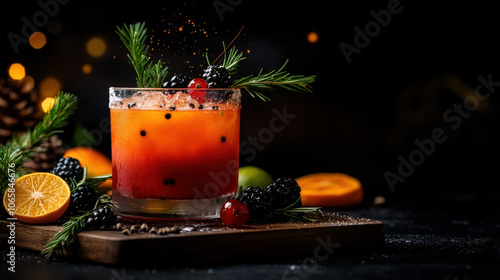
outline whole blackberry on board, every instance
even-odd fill
[[[99,196],[93,187],[88,186],[84,185],[79,187],[79,188],[72,192],[69,205],[67,211],[68,214],[72,216],[75,215],[80,214],[80,211],[88,211],[93,209],[96,203]]]
[[[186,76],[182,74],[179,74],[175,75],[168,81],[163,84],[163,87],[166,88],[186,88],[191,79]]]
[[[237,199],[246,205],[249,211],[251,221],[267,221],[271,216],[273,209],[271,204],[269,195],[264,188],[249,186],[251,187],[246,188],[243,192]]]
[[[226,69],[222,66],[212,66],[212,65],[205,69],[202,77],[203,77],[207,84],[208,88],[228,88],[232,86],[233,84],[233,79],[232,77]]]
[[[83,169],[80,164],[79,160],[71,157],[65,157],[67,158],[62,158],[57,162],[56,167],[50,172],[60,177],[66,181],[68,182],[71,177],[77,181],[79,181],[82,179],[83,175]]]
[[[99,229],[103,228],[110,227],[116,224],[117,217],[116,216],[112,211],[110,207],[106,206],[102,208],[100,208],[91,213],[88,218],[86,224],[86,228],[93,229]]]
[[[270,197],[271,203],[274,209],[279,209],[287,207],[293,204],[298,200],[300,201],[292,207],[301,207],[301,201],[299,200],[300,196],[301,188],[293,178],[278,178],[275,182],[271,184],[267,187],[267,191]]]

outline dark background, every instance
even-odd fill
[[[59,79],[63,90],[79,95],[79,109],[63,137],[71,145],[72,129],[79,123],[88,130],[99,129],[99,123],[109,116],[107,105],[108,86],[135,86],[134,73],[125,56],[126,52],[114,31],[116,25],[146,21],[152,36],[153,58],[163,58],[171,69],[170,73],[187,73],[193,76],[201,75],[206,48],[213,60],[222,50],[221,41],[229,42],[244,24],[244,34],[236,45],[241,50],[248,50],[247,59],[241,63],[240,75],[255,74],[262,68],[266,71],[279,68],[288,58],[287,70],[293,74],[318,75],[311,94],[285,92],[278,89],[268,94],[273,101],[265,103],[244,94],[241,125],[241,142],[258,134],[274,116],[273,107],[297,115],[283,131],[274,134],[271,142],[250,161],[242,155],[240,165],[256,165],[268,170],[274,177],[287,176],[296,177],[315,172],[344,172],[359,178],[364,185],[368,200],[379,194],[390,196],[424,197],[435,189],[450,191],[496,190],[499,166],[498,98],[495,92],[456,129],[452,129],[442,115],[455,104],[463,104],[463,91],[451,90],[458,81],[473,90],[479,83],[478,76],[500,81],[497,69],[499,54],[499,28],[497,16],[492,6],[478,2],[471,3],[416,1],[400,1],[400,13],[392,15],[389,23],[372,37],[368,45],[351,56],[352,61],[348,63],[339,45],[343,42],[354,46],[355,27],[362,29],[374,19],[370,12],[384,10],[391,1],[349,1],[327,5],[324,1],[291,2],[283,1],[233,1],[236,5],[219,17],[212,1],[185,2],[177,1],[143,1],[131,4],[114,1],[72,1],[59,5],[59,11],[49,21],[59,21],[63,27],[59,34],[49,34],[44,27],[38,29],[47,35],[47,44],[37,51],[27,44],[21,45],[18,54],[14,53],[7,38],[8,32],[21,33],[23,15],[29,19],[42,8],[34,2],[16,1],[1,18],[1,75],[6,77],[8,65],[20,61],[37,83],[49,76]],[[398,174],[399,155],[406,159],[418,148],[413,141],[429,138],[434,128],[444,128],[447,141],[436,145],[435,151],[402,182],[398,182],[392,191],[384,176],[387,171]],[[95,36],[103,38],[107,45],[106,53],[100,58],[92,58],[85,50],[86,41]],[[110,155],[110,134],[101,129],[103,139],[93,146]],[[314,44],[306,42],[307,34],[312,31],[319,33],[319,41]],[[91,74],[82,74],[81,67],[88,62],[93,68]],[[195,27],[190,26],[188,20],[195,22]],[[161,30],[171,30],[170,35]]]
[[[266,71],[277,69],[289,58],[286,70],[293,74],[318,75],[312,93],[290,93],[278,89],[269,93],[272,101],[265,103],[244,93],[241,123],[241,142],[258,135],[274,116],[274,108],[297,116],[250,161],[242,154],[240,165],[257,165],[267,170],[275,177],[286,176],[297,177],[316,172],[343,172],[361,179],[366,196],[363,205],[350,209],[333,209],[341,213],[381,220],[386,224],[386,248],[380,252],[336,254],[320,266],[310,279],[334,275],[339,278],[448,279],[497,279],[499,254],[499,139],[499,98],[496,90],[454,129],[444,114],[455,106],[464,104],[465,95],[474,95],[474,88],[481,84],[478,77],[499,81],[500,26],[497,11],[491,1],[401,1],[402,12],[391,15],[391,21],[348,63],[339,46],[343,42],[354,45],[355,27],[362,29],[374,19],[370,12],[384,10],[391,1],[231,1],[237,4],[220,19],[212,1],[183,2],[179,1],[72,1],[59,7],[59,12],[51,20],[62,22],[63,30],[57,34],[51,34],[40,28],[47,36],[47,45],[38,51],[24,44],[16,55],[6,37],[9,32],[20,33],[23,15],[28,18],[41,9],[35,1],[11,1],[0,17],[0,76],[7,77],[7,67],[14,62],[21,62],[38,85],[45,77],[56,77],[64,90],[78,95],[80,106],[63,137],[70,146],[76,125],[81,125],[90,131],[99,129],[99,123],[109,117],[108,90],[109,86],[135,86],[134,69],[127,63],[126,53],[114,31],[116,25],[145,21],[153,38],[153,58],[167,61],[172,73],[187,73],[195,77],[202,72],[206,47],[212,60],[222,51],[221,41],[229,42],[244,24],[244,34],[236,45],[241,50],[250,50],[240,69],[240,75],[256,74],[262,67]],[[206,277],[232,279],[236,277],[280,279],[283,271],[300,264],[301,258],[269,264],[226,264],[137,270],[127,267],[129,278],[157,276],[187,279]],[[62,259],[46,263],[37,253],[24,250],[19,253],[19,268],[45,279],[68,279],[70,275],[83,275],[82,270],[95,279],[113,279],[120,269]],[[391,187],[384,176],[387,171],[402,176],[398,169],[401,161],[418,152],[415,142],[430,138],[434,129],[443,129],[447,139],[442,143],[435,143],[435,150],[423,159],[405,179]],[[95,36],[103,38],[108,46],[101,58],[90,57],[85,50],[86,41]],[[103,138],[94,147],[110,155],[110,134],[101,129]],[[381,194],[389,200],[385,207],[372,206],[373,198]],[[314,44],[306,42],[307,34],[312,31],[319,33],[319,41]],[[90,74],[82,74],[81,67],[88,62],[94,68]],[[16,274],[17,279],[26,279],[23,274]],[[195,28],[188,24],[188,20],[195,21]]]

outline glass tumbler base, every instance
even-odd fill
[[[130,218],[149,219],[187,220],[210,219],[215,219],[220,217],[220,210],[223,204],[228,200],[234,198],[236,194],[233,194],[215,198],[184,200],[172,200],[144,199],[132,198],[123,196],[116,192],[113,192],[113,200],[117,206],[113,210],[115,214]]]

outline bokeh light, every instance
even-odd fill
[[[23,89],[24,91],[28,91],[34,88],[35,84],[35,81],[33,77],[29,76],[25,76],[22,80],[23,84]]]
[[[319,37],[318,33],[314,32],[309,32],[307,36],[307,41],[312,44],[317,43],[318,39],[319,41]]]
[[[46,113],[51,109],[55,102],[55,98],[51,97],[47,97],[42,101],[41,106],[44,113]]]
[[[84,64],[82,67],[82,72],[85,74],[90,74],[92,71],[92,66],[89,64]]]
[[[35,49],[41,49],[46,43],[46,36],[41,32],[34,32],[29,38],[29,44]]]
[[[62,87],[61,82],[57,79],[53,77],[48,77],[43,79],[40,83],[39,90],[41,94],[42,97],[52,97],[56,95],[58,91],[60,91]]]
[[[8,73],[9,71],[9,74],[12,79],[19,80],[25,77],[25,68],[22,64],[18,63],[12,63],[10,67]]]
[[[102,38],[98,37],[93,37],[87,42],[86,47],[88,53],[93,57],[99,57],[103,55],[105,53],[106,49],[106,43]]]

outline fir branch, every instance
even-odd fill
[[[6,176],[8,176],[9,167],[13,164],[15,173],[19,175],[23,168],[22,163],[30,158],[34,149],[38,146],[48,137],[56,133],[62,132],[61,128],[67,124],[67,119],[75,112],[77,105],[77,97],[71,93],[59,92],[55,99],[54,105],[49,112],[44,115],[42,119],[34,128],[21,135],[14,135],[8,143],[0,148],[0,190],[3,195],[9,185]]]
[[[240,88],[245,90],[253,97],[258,97],[264,101],[268,101],[271,99],[261,92],[263,91],[272,89],[275,87],[279,87],[290,91],[299,92],[312,92],[311,85],[315,80],[316,76],[290,75],[287,71],[283,70],[288,62],[288,59],[279,70],[273,70],[267,73],[262,73],[263,69],[260,70],[257,76],[251,75],[241,78],[235,81],[233,88]]]
[[[41,255],[47,258],[50,258],[59,255],[64,254],[75,239],[77,233],[85,229],[88,217],[96,210],[106,206],[109,207],[113,207],[114,204],[110,196],[105,194],[100,196],[95,206],[92,210],[84,212],[79,216],[73,217],[68,221],[63,224],[61,231],[55,234],[53,238],[45,245],[45,249],[41,253]]]
[[[236,42],[241,36],[244,27],[243,25],[237,34],[231,41],[227,47],[227,49],[224,45],[223,52],[211,63],[213,64],[208,63],[208,65],[214,65],[218,64],[219,60],[224,56],[224,57],[226,56],[226,52],[228,49],[232,49]]]
[[[80,216],[71,218],[71,219],[62,225],[62,230],[55,234],[53,238],[46,244],[45,249],[41,253],[42,256],[49,258],[59,255],[63,254],[74,240],[76,234],[85,228],[87,217],[93,212],[88,212]]]
[[[98,190],[98,186],[108,180],[112,178],[112,174],[110,174],[102,175],[90,178],[87,178],[87,166],[84,166],[83,170],[83,176],[81,180],[77,182],[75,179],[71,178],[69,180],[69,185],[71,192],[75,191],[77,189],[81,186],[84,185],[88,186],[92,188],[97,192]]]
[[[231,48],[227,56],[225,54],[223,61],[221,65],[227,70],[230,75],[234,75],[238,72],[239,63],[243,60],[247,58],[243,56],[243,52],[239,52],[234,46],[233,48]]]
[[[127,55],[130,63],[134,68],[137,76],[136,77],[137,86],[141,88],[149,87],[147,88],[161,87],[167,75],[168,67],[163,68],[163,64],[160,59],[155,65],[150,60],[149,53],[149,48],[146,44],[147,34],[147,29],[144,22],[134,23],[136,24],[125,25],[121,28],[118,25],[116,32],[129,52]]]
[[[163,64],[160,60],[156,63],[158,64],[153,64],[149,65],[147,69],[145,71],[145,81],[146,87],[155,88],[161,88],[168,72],[168,67],[163,68]]]
[[[148,50],[149,52],[149,47],[145,43],[147,36],[147,29],[145,26],[145,22],[140,22],[138,23],[128,25],[124,24],[123,28],[117,27],[116,34],[118,34],[121,40],[129,52],[127,55],[129,59],[130,65],[131,63],[137,73],[136,80],[138,87],[146,87],[144,82],[145,78],[145,69],[149,61]]]
[[[239,63],[243,60],[247,58],[243,56],[243,52],[238,51],[235,47],[231,47],[231,49],[227,49],[224,42],[222,42],[224,51],[221,55],[223,55],[223,60],[221,64],[220,65],[225,68],[228,72],[229,74],[234,76],[237,72],[238,71]],[[208,57],[208,53],[205,54],[206,60],[208,65],[215,65],[215,60],[211,64]]]
[[[56,133],[62,132],[62,130],[57,130],[67,125],[67,119],[75,112],[77,105],[77,97],[71,93],[59,92],[56,98],[53,106],[44,116],[40,122],[36,125],[32,131],[29,130],[20,136],[16,135],[6,144],[16,148],[22,148],[23,156],[27,156],[33,149],[44,141],[48,137]]]
[[[287,217],[291,220],[293,221],[297,221],[316,222],[317,220],[306,217],[306,215],[311,213],[315,213],[322,217],[323,215],[322,210],[321,212],[321,207],[296,207],[294,206],[300,205],[301,198],[299,197],[295,202],[284,208],[278,209],[275,210],[276,213]]]

